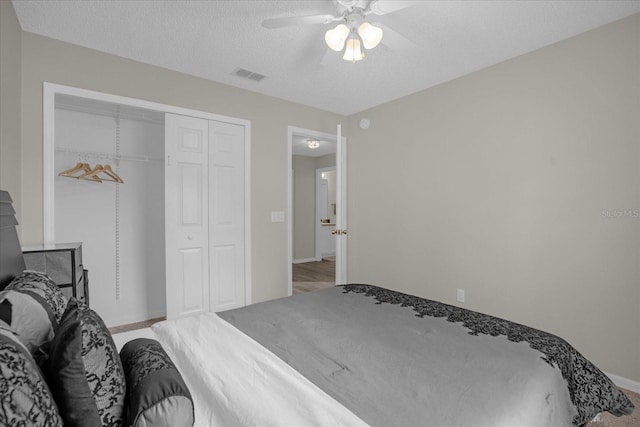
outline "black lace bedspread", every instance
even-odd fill
[[[375,298],[378,304],[386,303],[399,305],[412,308],[418,317],[441,317],[450,322],[460,323],[469,330],[469,335],[505,336],[511,342],[527,342],[530,347],[543,353],[541,357],[545,362],[560,369],[563,377],[567,382],[571,399],[578,412],[573,421],[574,425],[580,425],[588,421],[601,412],[608,411],[618,416],[631,414],[635,405],[595,366],[568,343],[555,335],[506,320],[453,306],[369,285],[356,284],[343,286],[345,292],[361,293]]]
[[[632,403],[602,372],[565,341],[551,334],[491,316],[370,285],[353,284],[271,301],[218,314],[267,348],[370,425],[491,426],[557,426],[582,425],[601,412],[608,411],[616,415],[629,414],[633,409]]]

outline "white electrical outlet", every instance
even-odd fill
[[[465,293],[464,289],[457,289],[457,294],[456,298],[458,302],[464,303],[465,301]]]

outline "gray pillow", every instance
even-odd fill
[[[120,355],[126,375],[127,387],[127,405],[128,409],[127,426],[140,427],[152,426],[157,427],[191,427],[194,423],[194,409],[191,395],[180,373],[162,347],[156,340],[142,338],[129,341],[121,350]]]

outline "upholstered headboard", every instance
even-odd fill
[[[19,240],[17,235],[16,226],[18,223],[15,217],[15,211],[12,205],[12,200],[8,192],[0,190],[0,290],[5,288],[8,283],[25,269],[25,264]]]

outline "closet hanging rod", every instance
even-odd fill
[[[162,158],[153,158],[149,156],[143,155],[119,155],[107,153],[94,152],[90,152],[59,148],[54,150],[57,152],[62,153],[82,156],[93,157],[99,159],[113,160],[117,161],[122,160],[130,161],[149,162],[162,162]]]

